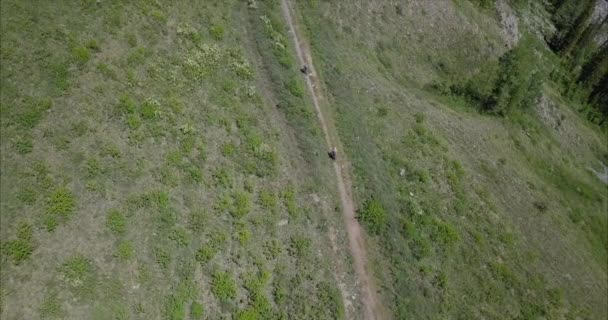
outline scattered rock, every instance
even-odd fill
[[[316,203],[320,202],[320,199],[318,195],[316,194],[312,194],[313,201]]]
[[[280,220],[277,224],[277,226],[284,226],[288,224],[288,220],[286,219],[282,219],[284,220]]]
[[[401,168],[400,171],[399,175],[403,177],[405,174],[405,169]]]

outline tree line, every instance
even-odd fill
[[[551,74],[551,78],[561,84],[562,93],[568,98],[579,98],[594,108],[588,111],[589,119],[601,125],[608,124],[608,14],[593,18],[594,9],[600,0],[550,0],[548,8],[552,21],[556,28],[555,34],[545,39],[551,48],[562,60],[564,66],[563,70],[556,70]]]

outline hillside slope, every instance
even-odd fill
[[[478,111],[472,103],[454,94],[443,95],[439,90],[447,82],[451,90],[482,77],[475,85],[485,86],[484,74],[491,74],[495,63],[513,47],[514,59],[531,48],[541,60],[536,66],[540,75],[557,62],[552,54],[534,34],[530,20],[543,20],[542,10],[533,3],[517,17],[507,1],[498,1],[498,7],[481,8],[468,1],[419,1],[415,2],[369,1],[337,2],[309,1],[299,3],[300,20],[311,40],[319,77],[323,79],[329,108],[353,165],[354,185],[360,219],[366,226],[374,244],[367,252],[378,252],[375,258],[376,276],[383,287],[384,302],[392,309],[395,318],[577,318],[605,318],[607,314],[607,188],[592,171],[599,170],[607,155],[606,135],[570,107],[569,101],[558,94],[549,80],[542,87],[542,96],[533,107],[504,112],[502,116]]]
[[[608,160],[607,129],[590,101],[603,101],[601,75],[588,71],[589,82],[574,83],[582,61],[591,61],[602,71],[608,62],[588,39],[602,39],[605,25],[575,24],[580,17],[603,21],[592,0],[536,1],[502,0],[391,1],[256,0],[200,1],[111,0],[54,2],[5,0],[0,5],[0,319],[605,319],[608,315],[608,188],[601,178]],[[338,146],[338,161],[330,161],[326,150]],[[299,72],[303,62],[310,65],[311,75]],[[568,48],[568,55],[551,47],[557,43]]]

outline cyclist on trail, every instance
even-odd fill
[[[336,159],[337,151],[336,147],[332,147],[334,148],[332,150],[328,152],[329,157],[333,160],[335,161]]]

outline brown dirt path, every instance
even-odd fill
[[[364,233],[355,215],[354,203],[351,196],[351,181],[347,170],[341,170],[349,167],[343,152],[338,154],[338,160],[333,163],[337,178],[338,190],[340,195],[343,216],[347,230],[351,254],[353,258],[355,272],[359,281],[359,289],[361,293],[361,301],[364,313],[364,319],[372,320],[385,318],[380,303],[372,276],[370,275],[365,244]],[[323,95],[319,89],[320,84],[315,76],[315,70],[309,48],[302,40],[295,24],[288,0],[282,0],[281,4],[283,15],[289,26],[289,32],[295,46],[300,65],[307,64],[311,75],[306,77],[306,83],[314,104],[328,147],[340,146],[335,129],[329,127],[323,114],[319,101],[323,101]]]

